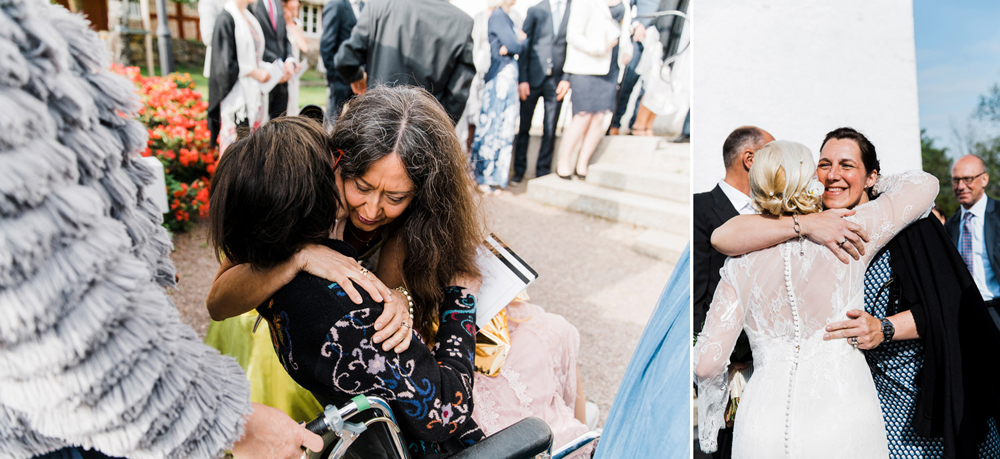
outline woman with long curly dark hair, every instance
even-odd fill
[[[441,287],[457,273],[479,277],[479,269],[475,262],[476,251],[484,236],[480,208],[471,178],[467,172],[467,160],[443,110],[426,91],[413,88],[386,88],[374,89],[353,102],[348,113],[337,124],[332,134],[332,145],[345,153],[338,167],[342,196],[349,218],[344,221],[344,240],[358,248],[362,260],[373,258],[378,252],[376,275],[387,285],[404,287],[417,305],[436,305],[444,293]],[[413,311],[415,329],[425,338],[433,337],[433,330],[429,328],[437,311],[427,307],[416,307]]]

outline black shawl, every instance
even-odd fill
[[[915,223],[897,235],[887,247],[892,253],[891,263],[893,271],[901,283],[900,310],[911,310],[917,330],[925,345],[925,361],[923,371],[917,376],[919,389],[913,423],[917,433],[926,437],[944,437],[945,458],[978,457],[978,444],[985,436],[988,418],[1000,412],[1000,386],[995,358],[1000,346],[1000,334],[989,316],[979,291],[960,255],[937,219],[929,216]]]

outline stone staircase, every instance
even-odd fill
[[[690,239],[691,206],[690,181],[690,143],[674,144],[661,137],[606,136],[593,155],[586,181],[560,179],[554,173],[527,181],[527,196],[543,203],[612,220],[628,223],[645,228],[633,245],[634,250],[672,263],[677,260]]]

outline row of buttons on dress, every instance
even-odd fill
[[[791,278],[791,270],[790,261],[791,251],[790,246],[786,245],[782,247],[784,254],[784,271],[786,283],[786,288],[790,304],[794,328],[794,346],[792,367],[790,373],[789,388],[786,406],[785,447],[786,454],[790,454],[790,434],[791,426],[790,421],[792,410],[792,397],[794,393],[794,387],[795,377],[797,370],[800,350],[801,324]]]

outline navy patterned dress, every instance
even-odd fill
[[[475,297],[464,294],[460,287],[447,287],[440,311],[441,318],[436,342],[432,351],[416,334],[410,348],[399,354],[371,342],[375,320],[383,310],[382,304],[375,302],[361,289],[364,300],[361,305],[353,304],[340,285],[302,272],[256,310],[268,323],[274,348],[283,367],[294,380],[314,395],[321,404],[343,405],[353,397],[362,394],[382,397],[388,401],[406,439],[411,458],[429,458],[444,453],[454,453],[482,439],[484,435],[472,417],[473,362],[475,345]],[[384,431],[373,429],[362,434],[349,451],[348,457],[369,458],[394,457],[383,447],[389,443]],[[354,256],[353,248],[340,240],[330,240],[325,245],[349,256]]]
[[[926,458],[943,458],[943,438],[924,438],[915,432],[911,420],[915,412],[917,395],[919,390],[917,378],[924,364],[924,347],[922,339],[895,341],[884,343],[865,353],[878,393],[887,433],[890,458],[895,459]],[[878,318],[891,316],[899,312],[899,284],[892,275],[890,250],[885,250],[869,267],[865,276],[865,311]],[[1000,438],[995,421],[990,419],[988,436],[980,446],[980,458],[1000,458]]]

